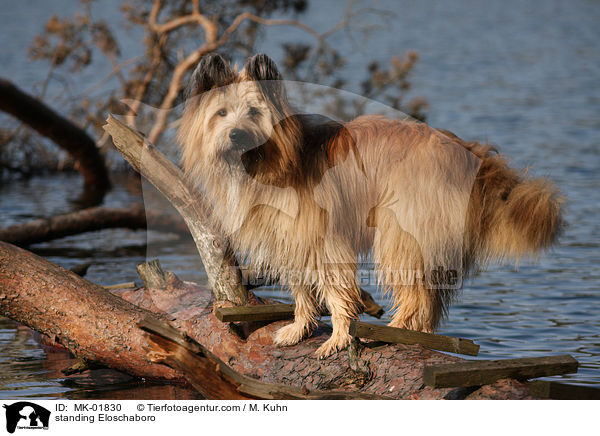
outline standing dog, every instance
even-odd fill
[[[449,132],[433,130],[421,122],[393,120],[378,116],[363,116],[346,123],[338,123],[324,117],[293,113],[277,66],[266,55],[254,55],[239,73],[218,55],[205,55],[192,75],[178,135],[183,151],[182,161],[186,174],[202,188],[212,204],[215,219],[238,252],[246,254],[255,266],[279,278],[297,277],[289,284],[296,303],[294,322],[276,331],[275,343],[292,346],[311,332],[323,302],[332,314],[333,334],[315,353],[323,359],[349,343],[349,322],[358,316],[361,306],[360,292],[356,281],[358,257],[372,253],[382,285],[393,293],[395,312],[389,325],[431,333],[445,314],[454,290],[461,286],[463,275],[475,265],[494,259],[534,254],[554,242],[561,228],[560,199],[548,181],[527,179],[512,169],[489,146],[463,141]]]

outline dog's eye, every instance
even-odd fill
[[[227,114],[227,110],[225,109],[220,109],[217,113],[217,115],[221,117],[225,117]]]
[[[251,107],[249,110],[249,115],[252,116],[256,116],[260,114],[260,110],[255,107]]]

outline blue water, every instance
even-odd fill
[[[412,79],[412,95],[422,95],[429,101],[428,124],[451,130],[464,138],[494,142],[519,167],[532,166],[531,173],[551,178],[567,197],[566,216],[569,225],[558,246],[532,264],[491,266],[468,282],[439,333],[471,338],[481,345],[480,358],[507,358],[570,353],[582,363],[577,374],[560,377],[573,383],[600,384],[600,99],[600,3],[592,1],[528,1],[480,2],[463,0],[451,2],[377,2],[375,7],[393,10],[387,29],[350,41],[341,34],[332,40],[348,61],[343,71],[348,79],[347,91],[357,92],[368,59],[384,61],[411,48],[421,55]],[[193,246],[151,232],[149,245],[143,232],[109,230],[34,246],[35,251],[66,267],[90,260],[89,280],[104,284],[138,280],[134,265],[148,257],[160,257],[162,263],[186,279],[205,281]],[[61,376],[45,368],[46,353],[8,321],[0,323],[0,397],[97,395],[93,388],[85,391],[62,382]],[[77,2],[62,0],[40,7],[22,1],[0,11],[0,42],[4,48],[0,53],[0,72],[28,90],[45,77],[45,65],[28,63],[25,49],[51,10],[67,13],[73,10]],[[5,183],[0,188],[0,226],[71,210],[69,200],[79,195],[78,175],[59,175]],[[344,9],[332,1],[316,2],[301,19],[323,31],[343,17]],[[271,28],[259,48],[278,59],[279,43],[305,37],[295,32]],[[109,195],[105,204],[122,206],[140,200],[139,190],[122,182]],[[72,86],[81,87],[101,78],[107,71],[99,70]],[[137,54],[135,34],[124,49],[125,57]],[[98,13],[115,15],[108,6]],[[266,291],[279,298],[288,298],[278,292]]]

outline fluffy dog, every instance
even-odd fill
[[[349,324],[361,311],[360,291],[357,282],[357,258],[372,254],[382,286],[394,295],[394,313],[389,325],[432,333],[445,313],[452,296],[472,267],[492,259],[515,258],[536,253],[554,243],[562,226],[560,200],[555,189],[546,180],[530,179],[511,169],[490,147],[462,140],[449,132],[433,130],[425,124],[407,120],[393,120],[378,116],[363,116],[342,124],[321,116],[296,113],[289,104],[280,73],[273,61],[264,55],[255,55],[238,73],[219,55],[204,56],[192,75],[178,133],[184,170],[204,191],[212,204],[214,217],[238,253],[244,254],[258,268],[280,278],[296,277],[288,283],[296,303],[295,321],[276,332],[275,343],[292,346],[312,331],[323,303],[331,313],[333,335],[316,351],[317,357],[326,357],[350,343]]]

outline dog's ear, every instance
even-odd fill
[[[202,57],[197,66],[192,74],[187,88],[185,94],[186,99],[203,93],[211,89],[228,85],[232,83],[235,78],[235,74],[231,66],[221,55],[215,53],[211,53]]]
[[[281,108],[285,105],[287,98],[286,99],[285,89],[282,76],[277,67],[274,61],[264,54],[257,54],[249,59],[246,64],[245,68],[247,76],[252,80],[257,81],[263,93],[276,107]]]
[[[248,59],[246,66],[246,72],[251,79],[256,81],[273,80],[282,80],[282,77],[274,61],[265,54],[258,54]]]

